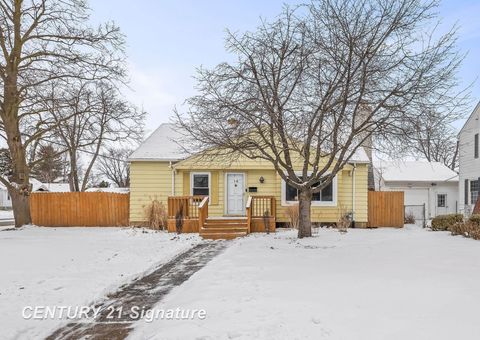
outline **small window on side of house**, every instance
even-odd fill
[[[197,196],[209,196],[210,192],[210,185],[209,174],[207,173],[193,173],[192,176],[192,195]]]
[[[446,206],[446,194],[438,194],[437,197],[437,207],[440,207],[445,208]]]

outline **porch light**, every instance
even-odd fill
[[[263,184],[265,181],[264,177],[262,176],[260,176],[259,181],[259,182]]]

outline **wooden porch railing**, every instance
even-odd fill
[[[276,217],[276,201],[274,196],[251,196],[252,200],[251,201],[251,218]]]
[[[200,231],[203,227],[205,222],[208,217],[208,204],[209,200],[208,196],[203,198],[198,207],[198,215],[199,225],[199,229]]]
[[[276,211],[276,200],[274,196],[249,196],[247,200],[246,207],[246,215],[247,219],[248,233],[262,231],[269,231],[275,230]]]
[[[199,219],[199,206],[203,199],[204,200],[205,196],[169,196],[168,199],[168,217],[173,220],[179,211],[183,211],[183,219]]]
[[[248,233],[252,232],[251,231],[251,226],[252,212],[251,208],[252,202],[252,196],[249,196],[247,200],[246,209],[247,225],[248,229]]]

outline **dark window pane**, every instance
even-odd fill
[[[475,180],[477,181],[471,181],[470,184],[470,190],[471,200],[471,204],[476,204],[477,201],[479,196],[480,186],[480,180]]]
[[[286,201],[297,201],[298,199],[298,193],[297,189],[293,187],[286,183]]]
[[[321,201],[321,193],[319,192],[315,192],[317,193],[313,193],[312,197],[312,201]],[[317,187],[320,183],[315,183],[313,187]]]
[[[333,184],[331,183],[325,187],[321,192],[321,200],[330,202],[333,201]]]
[[[446,195],[444,194],[438,194],[437,199],[437,206],[440,207],[446,207]]]
[[[196,188],[208,188],[208,175],[204,174],[206,175],[194,175],[193,178],[193,187]]]
[[[193,188],[193,195],[208,196],[209,194],[209,189],[207,188]]]

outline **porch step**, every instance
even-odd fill
[[[212,218],[208,217],[205,222],[209,224],[224,224],[237,223],[241,223],[246,224],[247,220],[246,218]]]
[[[248,229],[247,222],[246,218],[207,218],[203,227],[200,231],[200,235],[206,239],[235,239],[233,238],[244,236],[248,234]]]

